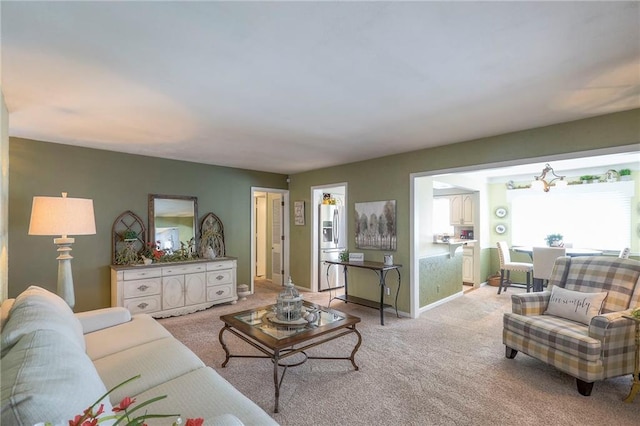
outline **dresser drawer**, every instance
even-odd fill
[[[161,275],[161,268],[149,268],[151,269],[137,270],[127,270],[123,271],[123,277],[125,281],[132,280],[136,280],[149,278],[160,277]]]
[[[149,278],[151,279],[146,279],[130,281],[125,281],[123,284],[123,294],[124,298],[138,297],[152,295],[161,293],[161,278]]]
[[[201,272],[205,272],[206,268],[204,264],[194,264],[192,265],[181,265],[162,267],[162,276],[182,275]]]
[[[161,295],[153,295],[155,296],[141,297],[124,300],[124,307],[129,310],[131,314],[148,313],[156,312],[161,310]]]
[[[229,260],[227,261],[211,262],[206,264],[207,271],[213,271],[223,269],[227,269],[234,268],[235,266],[235,261],[233,260]]]
[[[207,285],[233,284],[233,270],[226,269],[228,270],[223,270],[212,272],[207,272],[206,277]]]
[[[233,296],[232,285],[230,284],[226,284],[224,285],[207,287],[207,301],[210,302],[219,300],[229,298]]]

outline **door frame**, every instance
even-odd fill
[[[310,279],[311,287],[311,291],[317,292],[319,289],[319,246],[318,229],[319,231],[319,209],[316,207],[321,204],[322,198],[322,192],[329,188],[344,187],[344,215],[347,221],[349,216],[348,211],[348,182],[335,183],[313,186],[310,187],[311,213],[311,225],[310,229],[311,251],[311,275]],[[349,243],[349,237],[347,233],[347,248]]]
[[[272,193],[276,193],[282,196],[283,204],[283,230],[284,240],[282,244],[283,268],[285,277],[290,276],[290,253],[289,249],[290,241],[290,232],[289,221],[290,217],[289,210],[289,190],[261,187],[251,187],[251,209],[250,217],[251,241],[250,278],[249,291],[254,294],[254,275],[256,258],[255,234],[256,230],[255,223],[256,219],[255,214],[256,210],[255,199],[257,192]]]

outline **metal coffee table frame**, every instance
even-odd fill
[[[225,368],[231,358],[262,358],[271,359],[273,364],[273,376],[275,392],[275,398],[274,413],[279,412],[279,398],[280,390],[287,368],[301,365],[309,359],[342,360],[349,360],[356,371],[360,369],[355,361],[355,355],[362,343],[362,338],[356,326],[360,318],[305,301],[304,305],[306,309],[319,310],[329,315],[333,315],[333,321],[324,324],[321,319],[306,326],[297,326],[292,335],[282,338],[278,338],[265,332],[259,327],[260,323],[251,324],[240,319],[244,316],[255,314],[262,311],[271,312],[273,305],[266,306],[221,316],[220,318],[225,324],[219,333],[219,340],[226,355],[221,367]],[[309,356],[305,351],[328,342],[354,333],[357,337],[357,342],[348,357],[331,357]],[[254,355],[232,354],[226,344],[223,337],[225,331],[233,334],[265,355]],[[305,357],[300,361],[287,364],[281,361],[301,353]],[[289,326],[276,324],[272,324],[273,327],[291,330]],[[279,373],[282,366],[282,374]]]

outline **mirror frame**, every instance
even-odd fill
[[[196,255],[197,256],[199,244],[198,213],[198,201],[197,197],[193,196],[168,195],[160,194],[149,194],[148,201],[148,242],[155,242],[156,227],[155,226],[155,201],[164,199],[175,200],[185,200],[193,202],[193,226],[194,240]]]

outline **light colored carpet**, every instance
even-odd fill
[[[332,307],[360,317],[362,321],[358,326],[364,341],[355,358],[360,370],[354,372],[349,361],[311,360],[298,367],[288,369],[281,389],[279,414],[273,413],[274,396],[272,363],[268,360],[232,358],[226,368],[220,368],[225,356],[217,337],[221,326],[220,315],[275,302],[279,287],[261,283],[253,295],[235,305],[221,305],[198,313],[160,320],[163,325],[237,388],[269,413],[282,425],[618,425],[640,425],[640,396],[631,405],[622,401],[629,391],[631,376],[596,382],[591,397],[579,396],[573,378],[520,352],[514,360],[505,359],[502,341],[502,313],[511,310],[509,293],[524,291],[512,288],[498,297],[495,287],[483,287],[424,313],[417,319],[399,318],[388,312],[385,317],[385,327],[379,324],[378,311],[338,301],[332,302]],[[349,354],[356,339],[351,335],[312,349],[309,354]],[[233,353],[253,353],[249,345],[226,333],[226,339]],[[303,293],[305,299],[327,305],[328,293]]]

